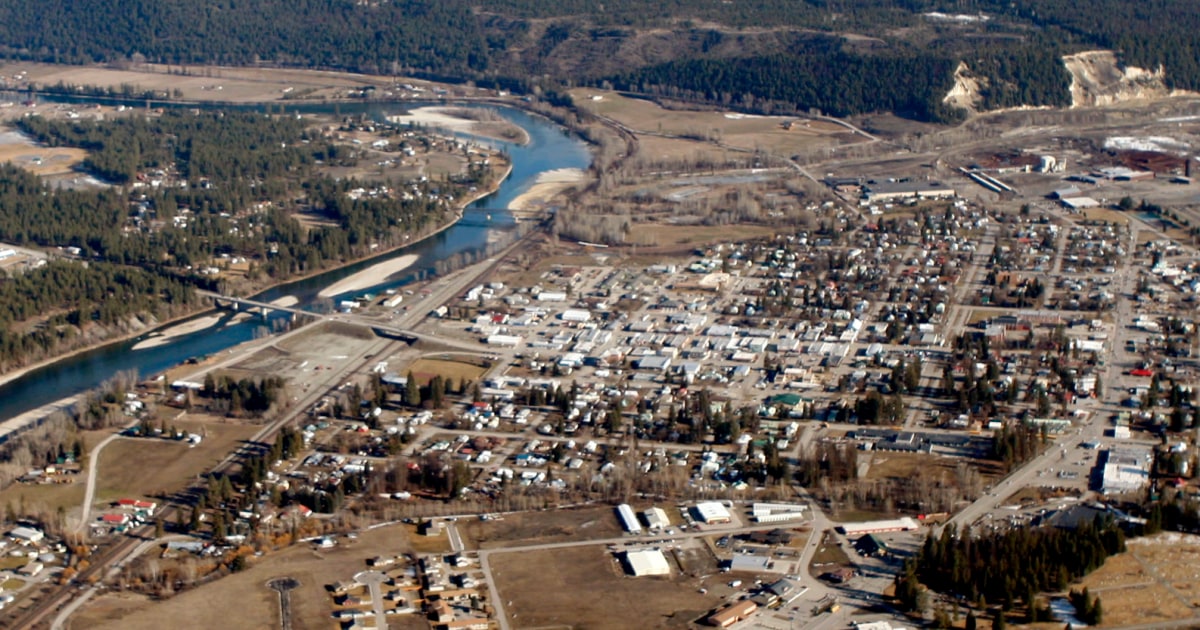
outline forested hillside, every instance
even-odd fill
[[[439,223],[450,209],[444,200],[427,195],[409,199],[386,197],[351,199],[347,192],[361,185],[353,180],[335,181],[314,170],[318,161],[328,166],[349,160],[345,148],[309,136],[304,123],[295,119],[234,112],[194,114],[175,111],[152,117],[129,117],[103,122],[56,121],[35,117],[20,119],[19,127],[44,144],[85,148],[90,152],[84,167],[113,182],[124,183],[153,168],[184,182],[184,186],[143,187],[131,211],[129,199],[120,190],[62,191],[50,196],[37,178],[13,166],[0,166],[0,241],[83,248],[85,254],[114,262],[179,272],[223,254],[254,259],[256,272],[278,279],[367,255],[371,243],[385,246]],[[336,226],[302,229],[292,213],[308,208],[332,220]],[[442,192],[457,195],[465,185],[438,183]]]
[[[155,116],[138,115],[100,122],[21,118],[16,125],[42,143],[88,149],[85,170],[125,186],[80,190],[51,190],[40,178],[15,166],[0,163],[0,242],[78,249],[86,263],[59,260],[0,281],[0,372],[116,333],[137,330],[143,322],[179,315],[195,305],[193,286],[211,286],[212,278],[199,272],[221,257],[243,257],[250,262],[249,278],[277,280],[347,262],[441,225],[453,208],[446,198],[459,196],[470,185],[485,185],[490,173],[473,173],[460,182],[440,182],[408,187],[405,194],[365,196],[351,193],[364,185],[350,178],[334,179],[318,169],[354,161],[346,149],[311,133],[304,120],[253,113],[171,111]],[[319,226],[302,226],[294,215],[300,210],[323,220]]]
[[[686,92],[686,96],[748,108],[817,109],[844,114],[887,109],[937,121],[957,118],[940,104],[954,68],[963,60],[985,85],[983,108],[1068,103],[1068,79],[1058,60],[1061,54],[1092,48],[1117,49],[1127,63],[1150,68],[1163,64],[1171,87],[1200,89],[1200,13],[1192,0],[1153,0],[1149,4],[1101,0],[1082,4],[1065,0],[965,0],[948,5],[934,0],[747,0],[590,1],[492,0],[260,0],[251,4],[224,0],[126,0],[118,5],[92,0],[0,1],[0,56],[73,63],[153,61],[183,66],[209,63],[337,68],[376,73],[421,73],[503,84],[516,89],[609,81],[650,93]],[[967,19],[945,19],[929,12],[956,13]]]

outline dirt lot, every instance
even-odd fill
[[[462,535],[484,549],[543,543],[613,538],[621,536],[622,532],[613,509],[606,506],[566,510],[553,510],[507,515],[501,520],[481,521],[475,520],[460,523],[459,530]]]
[[[507,602],[506,611],[517,627],[567,627],[576,629],[683,628],[718,605],[717,598],[698,593],[699,582],[693,578],[626,577],[617,560],[600,545],[562,549],[493,555],[491,561],[500,596]]]
[[[337,548],[318,552],[305,545],[299,545],[252,562],[248,570],[224,578],[164,601],[151,601],[139,596],[112,594],[100,597],[71,617],[69,627],[73,629],[120,630],[201,629],[235,627],[241,629],[273,629],[279,627],[277,594],[264,586],[269,579],[286,576],[299,580],[300,586],[292,595],[293,627],[297,630],[326,630],[337,627],[331,618],[332,600],[325,585],[351,579],[354,574],[367,568],[365,560],[380,555],[392,555],[410,551],[407,535],[402,529],[390,527],[361,533],[356,541],[340,540]],[[427,628],[428,624],[419,615],[409,619],[389,618],[389,628]],[[236,615],[236,623],[231,622],[231,615]]]
[[[258,427],[251,425],[225,422],[209,418],[167,423],[183,431],[207,434],[201,444],[190,448],[186,442],[145,438],[119,438],[105,447],[100,456],[96,493],[97,503],[105,503],[125,496],[140,497],[153,497],[172,492],[182,487],[187,481],[218,464],[227,454],[235,450],[241,442],[257,431]],[[138,461],[138,466],[129,466],[130,461]]]
[[[411,372],[421,384],[425,384],[435,376],[439,375],[455,384],[468,380],[475,381],[488,371],[486,367],[465,362],[433,358],[420,358],[404,369],[404,373]]]

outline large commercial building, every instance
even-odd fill
[[[1149,448],[1133,446],[1122,446],[1106,450],[1102,472],[1101,493],[1107,495],[1119,494],[1139,491],[1146,487],[1150,480],[1150,472],[1153,456]]]
[[[732,519],[730,512],[723,504],[713,501],[697,503],[693,509],[693,511],[697,518],[706,524],[723,524],[730,523]]]
[[[956,188],[936,182],[909,181],[907,182],[881,182],[869,184],[865,187],[865,196],[869,202],[887,202],[906,199],[952,198],[957,196]]]

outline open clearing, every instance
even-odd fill
[[[1102,567],[1082,580],[1082,584],[1101,598],[1104,608],[1104,626],[1115,626],[1152,624],[1191,617],[1195,605],[1200,604],[1200,536],[1171,533],[1163,533],[1154,536],[1129,540],[1126,552],[1109,558]]]
[[[762,150],[783,155],[790,155],[801,150],[821,146],[830,146],[855,141],[855,136],[842,126],[822,121],[798,121],[793,117],[759,116],[716,111],[667,110],[650,101],[625,97],[614,92],[590,89],[577,89],[572,91],[574,102],[582,109],[612,118],[636,131],[682,136],[704,140],[714,140],[730,146],[750,150]],[[793,123],[789,129],[785,129],[785,123]]]
[[[61,66],[50,64],[19,62],[0,65],[0,73],[10,77],[26,71],[29,80],[44,85],[65,84],[117,88],[127,84],[134,86],[137,91],[151,90],[172,92],[178,88],[181,98],[188,100],[210,100],[242,102],[293,98],[302,95],[313,97],[332,96],[336,88],[359,88],[369,85],[383,86],[391,83],[391,78],[345,73],[276,69],[211,67],[189,66],[190,75],[168,74],[165,66],[146,64],[133,71],[94,66]]]
[[[491,561],[500,596],[507,602],[506,611],[516,628],[563,627],[596,629],[657,628],[684,628],[718,604],[715,598],[699,594],[694,578],[664,577],[627,578],[615,558],[600,545],[493,555]]]
[[[602,539],[619,537],[622,533],[613,508],[605,506],[576,509],[553,510],[506,515],[502,520],[481,521],[473,520],[460,524],[460,533],[476,543],[479,548],[499,548],[530,544]]]
[[[880,451],[873,454],[865,479],[912,478],[919,470],[934,477],[946,473],[952,479],[957,466],[966,460],[956,458],[935,456],[926,454]],[[983,460],[975,460],[973,464],[984,478],[993,478],[1001,473],[997,463]]]
[[[744,225],[710,226],[675,225],[667,224],[637,224],[630,234],[630,243],[641,246],[662,247],[697,246],[717,242],[747,240],[774,235],[778,230],[769,226]]]
[[[460,361],[432,358],[420,358],[407,367],[406,372],[411,372],[420,384],[426,384],[435,376],[439,375],[453,383],[457,384],[465,380],[475,381],[481,377],[488,369],[482,366]]]
[[[101,596],[71,617],[68,626],[73,630],[159,630],[163,628],[207,630],[211,628],[274,629],[279,627],[277,594],[264,586],[268,580],[278,577],[292,577],[301,583],[291,597],[293,627],[297,630],[326,630],[337,627],[330,615],[333,605],[325,586],[340,580],[349,580],[356,573],[365,569],[367,559],[380,555],[393,555],[411,551],[403,528],[387,527],[360,533],[357,540],[340,539],[337,547],[319,552],[306,545],[298,545],[253,561],[246,571],[231,575],[166,600],[152,600],[120,593]],[[429,627],[419,615],[411,619],[389,619],[389,628]]]
[[[72,172],[87,156],[87,152],[83,149],[63,147],[47,147],[39,145],[21,133],[0,126],[0,163],[11,163],[38,175],[58,175]]]
[[[201,444],[190,448],[186,442],[151,438],[120,438],[106,446],[100,455],[96,492],[96,499],[99,504],[127,496],[136,497],[155,497],[174,492],[184,486],[186,482],[214,466],[258,430],[257,426],[216,421],[185,420],[167,423],[183,431],[206,434]],[[137,467],[128,464],[132,461],[138,461]]]

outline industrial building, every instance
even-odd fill
[[[1147,487],[1150,480],[1150,470],[1153,459],[1152,451],[1148,448],[1136,446],[1121,446],[1112,448],[1106,451],[1102,470],[1101,493],[1107,495],[1135,492]]]
[[[656,507],[652,507],[642,512],[642,516],[650,530],[660,530],[669,526],[670,522],[666,513],[662,508]]]
[[[797,504],[769,503],[753,503],[751,512],[752,517],[756,522],[765,523],[779,522],[804,518],[805,512],[808,506]]]
[[[628,533],[636,535],[642,533],[642,528],[632,508],[627,504],[619,504],[616,509],[618,517],[624,530]]]
[[[919,529],[920,525],[910,517],[902,517],[898,519],[871,521],[856,523],[845,523],[840,528],[846,536],[855,537],[876,533],[906,531],[913,531]]]
[[[693,511],[696,517],[706,524],[726,524],[731,522],[732,518],[730,512],[722,503],[712,501],[698,503],[694,506]]]
[[[923,199],[952,198],[957,196],[956,189],[950,186],[935,182],[906,181],[908,182],[888,182],[870,183],[864,189],[867,200],[871,202],[886,202],[907,199]]]
[[[669,565],[663,553],[657,549],[640,549],[625,552],[624,556],[626,569],[634,577],[669,575],[670,571]]]

